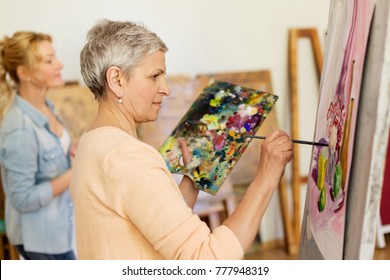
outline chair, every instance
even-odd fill
[[[213,230],[217,227],[222,224],[224,219],[225,219],[232,214],[236,206],[236,200],[235,195],[233,191],[233,185],[228,177],[227,179],[221,187],[216,195],[214,196],[202,191],[199,192],[198,199],[194,207],[194,213],[198,214],[200,218],[206,220],[211,230]]]

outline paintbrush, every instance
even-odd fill
[[[300,140],[292,140],[293,143],[303,144],[319,146],[328,146],[328,144],[326,143],[315,142]],[[260,136],[248,135],[245,137],[249,138],[260,139],[266,139],[266,137],[264,136]]]

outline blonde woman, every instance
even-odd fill
[[[20,254],[25,259],[75,259],[74,244],[73,206],[68,190],[72,172],[70,162],[70,137],[63,123],[57,114],[53,105],[47,98],[47,90],[52,87],[62,86],[64,82],[61,76],[63,65],[57,58],[50,35],[26,31],[15,32],[12,37],[5,37],[0,42],[0,160],[3,186],[6,199],[6,232],[11,244],[15,246]]]

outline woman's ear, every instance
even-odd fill
[[[116,66],[112,66],[108,68],[106,72],[106,76],[107,84],[109,88],[115,95],[118,99],[123,97],[123,76],[120,68]]]
[[[31,81],[30,73],[29,72],[25,66],[18,66],[16,70],[17,75],[20,81],[27,82]]]

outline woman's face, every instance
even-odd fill
[[[157,119],[160,110],[162,105],[162,100],[163,96],[168,96],[170,93],[164,76],[166,72],[165,59],[165,54],[162,50],[146,56],[142,62],[134,68],[126,84],[123,98],[123,105],[127,111],[134,119],[137,123],[153,121]]]
[[[61,71],[63,67],[63,65],[57,58],[54,50],[52,44],[48,41],[43,41],[38,44],[37,49],[42,59],[37,63],[32,71],[31,76],[31,83],[38,87],[47,88],[55,87],[65,85],[61,75]]]

